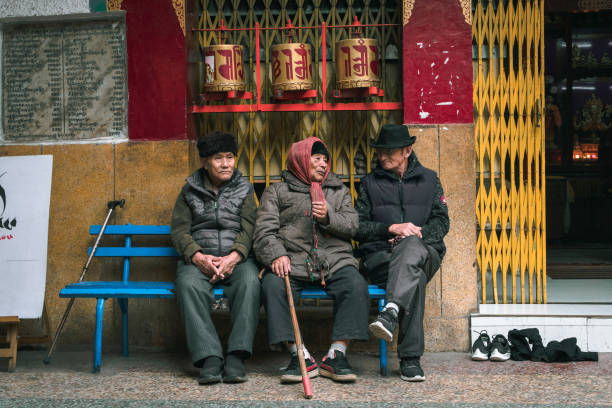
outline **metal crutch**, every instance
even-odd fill
[[[111,215],[117,205],[122,209],[126,201],[123,199],[121,200],[109,201],[107,205],[108,207],[108,212],[101,229],[97,237],[92,250],[86,262],[79,279],[78,282],[82,281],[93,257],[103,234],[105,230]],[[53,353],[59,336],[67,319],[76,298],[71,298],[68,304],[65,312],[56,331],[50,348],[47,355],[43,360],[44,364],[49,364],[51,356]]]

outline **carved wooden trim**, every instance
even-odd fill
[[[579,0],[578,5],[579,9],[584,10],[597,10],[612,9],[612,0]]]
[[[403,0],[403,26],[407,25],[412,13],[412,11],[414,7],[415,0]]]
[[[117,11],[121,10],[121,5],[123,0],[108,0],[106,1],[107,7],[107,11]]]
[[[185,0],[172,0],[172,4],[181,28],[183,32],[184,36],[185,34]]]
[[[470,25],[472,25],[471,4],[471,0],[459,0],[459,2],[463,12],[465,22]]]

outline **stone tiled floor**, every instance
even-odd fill
[[[349,359],[360,379],[354,384],[338,384],[324,378],[312,379],[314,399],[305,401],[301,384],[280,385],[277,372],[287,359],[284,353],[259,354],[248,362],[250,381],[239,385],[224,384],[197,386],[197,371],[190,366],[187,356],[139,351],[124,359],[116,352],[103,355],[102,373],[91,374],[91,351],[57,352],[49,366],[43,365],[44,351],[20,351],[16,372],[7,373],[5,361],[0,360],[0,407],[196,407],[354,407],[579,407],[612,406],[612,353],[601,353],[599,362],[556,364],[511,361],[500,363],[471,361],[467,353],[427,353],[421,360],[428,380],[422,383],[408,383],[399,379],[397,360],[390,355],[390,375],[387,379],[378,375],[378,357],[370,354],[349,354]]]

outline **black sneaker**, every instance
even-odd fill
[[[511,356],[511,352],[509,343],[507,339],[502,335],[498,333],[493,339],[491,343],[490,356],[490,361],[507,361]]]
[[[391,342],[393,338],[393,334],[395,330],[397,323],[398,319],[398,315],[396,311],[392,308],[388,308],[379,313],[379,314],[375,321],[369,325],[369,330],[375,337],[386,340],[387,342]]]
[[[208,384],[214,384],[220,382],[222,378],[223,366],[223,360],[220,358],[215,356],[211,356],[206,358],[203,365],[200,369],[199,384],[203,385]]]
[[[352,382],[356,381],[357,377],[353,372],[351,367],[343,352],[337,351],[334,352],[334,358],[330,358],[326,355],[321,362],[321,375],[325,377],[333,379],[334,381],[345,382]]]
[[[226,356],[223,377],[223,383],[239,383],[246,382],[248,379],[246,372],[245,366],[243,360],[240,356],[236,354],[231,353]]]
[[[489,356],[491,345],[490,337],[485,330],[479,332],[479,335],[472,347],[472,360],[479,361],[485,361],[489,359]]]
[[[281,383],[287,383],[302,382],[302,377],[299,362],[297,354],[292,355],[290,363],[282,370],[281,379]],[[315,377],[319,375],[319,370],[316,362],[311,358],[306,358],[305,360],[306,370],[309,377],[311,378]]]
[[[400,364],[401,379],[405,381],[414,382],[420,382],[425,380],[425,376],[423,371],[420,365],[420,360],[417,356],[416,358],[402,358]]]

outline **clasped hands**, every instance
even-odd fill
[[[408,222],[409,223],[393,224],[388,228],[388,232],[395,236],[388,240],[390,244],[394,245],[398,243],[402,239],[408,236],[415,235],[422,239],[422,232],[421,234],[422,227],[417,226],[412,223]]]
[[[206,255],[200,252],[197,252],[192,256],[191,261],[200,271],[210,278],[209,283],[213,284],[230,276],[232,273],[235,266],[241,259],[241,255],[237,251],[233,251],[223,257],[218,257],[211,255]]]

